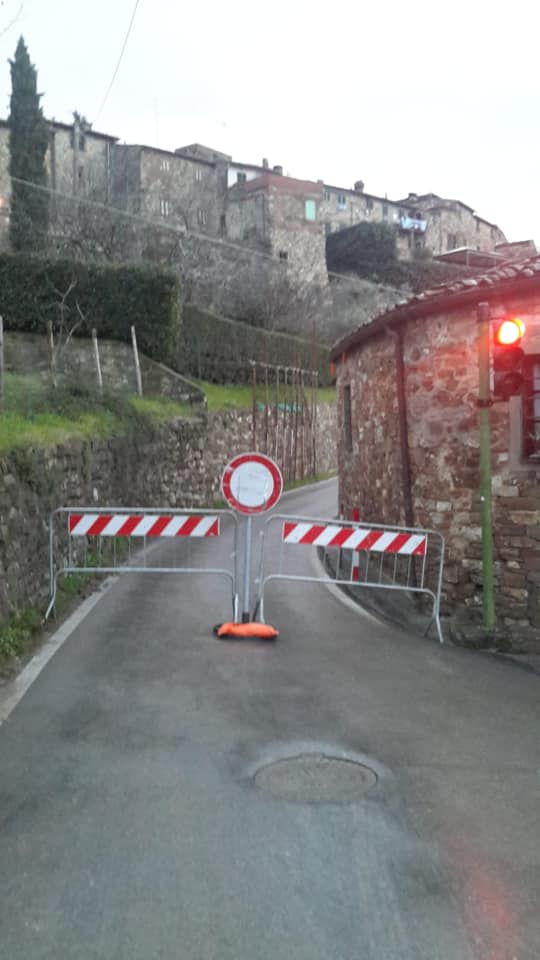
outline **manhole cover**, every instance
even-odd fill
[[[344,803],[353,802],[377,783],[377,775],[370,768],[354,761],[318,754],[301,754],[301,755],[280,760],[260,769],[254,777],[256,786],[278,799],[300,803]]]

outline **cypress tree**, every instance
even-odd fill
[[[10,227],[10,236],[12,249],[34,252],[44,249],[49,221],[49,197],[45,191],[31,187],[16,180],[23,180],[41,187],[48,185],[45,159],[48,143],[48,128],[40,104],[41,95],[37,91],[37,72],[30,59],[23,37],[20,37],[14,59],[10,61],[12,87],[9,118],[10,138],[10,158],[9,171],[12,178],[12,189]]]

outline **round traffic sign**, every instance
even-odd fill
[[[229,462],[224,472],[221,485],[223,496],[231,507],[237,511],[244,514],[262,513],[272,508],[279,500],[282,493],[283,483],[281,471],[272,459],[262,454],[252,452],[239,455]]]

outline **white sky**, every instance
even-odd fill
[[[197,141],[208,144],[246,162],[260,163],[264,155],[293,176],[349,187],[358,179],[364,180],[366,191],[393,199],[430,191],[467,202],[482,216],[499,224],[510,240],[540,238],[540,125],[539,14],[534,0],[515,0],[512,4],[483,0],[372,0],[248,2],[244,0],[141,0],[116,83],[94,128],[133,143],[147,143],[169,149]],[[7,117],[10,91],[9,59],[22,32],[37,70],[45,115],[70,123],[74,108],[94,122],[115,67],[135,2],[129,0],[0,0],[0,33],[24,6],[18,21],[0,38],[0,114]]]

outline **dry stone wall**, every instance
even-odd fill
[[[52,448],[18,449],[0,460],[0,623],[14,610],[32,605],[43,606],[48,592],[48,516],[58,506],[144,506],[158,508],[212,506],[220,496],[220,481],[224,466],[235,454],[253,449],[252,417],[248,411],[232,410],[194,419],[178,419],[144,434],[88,441],[74,440]],[[334,405],[321,404],[318,411],[317,430],[317,468],[319,472],[334,471],[336,463],[336,430]],[[257,448],[264,451],[263,424],[261,419],[258,425]]]

